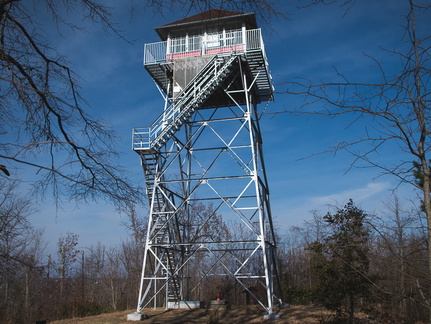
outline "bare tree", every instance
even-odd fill
[[[345,150],[352,154],[354,158],[353,165],[362,162],[382,170],[383,174],[390,174],[404,183],[409,183],[421,192],[427,223],[428,242],[431,242],[431,202],[430,198],[431,182],[431,171],[429,161],[431,138],[431,112],[430,107],[431,85],[430,80],[431,64],[431,35],[426,25],[417,22],[421,20],[429,21],[431,5],[412,0],[408,0],[409,11],[406,15],[405,35],[408,44],[400,50],[390,50],[391,54],[398,57],[401,64],[397,72],[390,75],[378,59],[370,58],[379,70],[381,79],[371,83],[355,82],[336,70],[339,81],[318,83],[308,80],[297,82],[289,82],[286,93],[305,96],[304,108],[291,113],[303,113],[333,117],[347,116],[349,125],[357,124],[364,125],[365,134],[356,140],[342,142],[329,150],[333,152]],[[392,150],[397,149],[404,156],[390,164],[381,163],[374,153],[378,153],[386,145],[391,145]],[[423,180],[419,185],[417,179],[417,170],[414,172],[414,165],[419,166]],[[428,248],[428,256],[429,278],[431,278],[431,249]],[[428,292],[427,297],[429,304],[431,292]]]
[[[129,208],[125,210],[125,214],[126,218],[123,220],[122,225],[126,228],[133,243],[137,245],[142,245],[145,240],[147,220],[147,218],[140,215],[137,210],[135,205],[129,205]]]
[[[18,195],[16,191],[17,182],[10,182],[0,178],[0,185],[2,189],[0,192],[0,245],[1,249],[0,254],[0,259],[13,260],[20,262],[25,262],[20,258],[21,252],[25,247],[26,235],[30,232],[32,227],[28,220],[28,216],[33,212],[31,205],[30,200]]]
[[[426,234],[422,231],[421,220],[414,209],[408,210],[404,208],[396,194],[385,203],[387,210],[383,217],[376,217],[372,225],[375,236],[372,248],[373,254],[371,263],[375,271],[380,274],[382,279],[379,283],[379,289],[385,296],[380,302],[386,305],[379,309],[390,312],[392,317],[402,318],[406,321],[420,321],[426,314],[427,294],[426,290],[429,285],[429,278],[427,274],[426,255]],[[419,304],[426,307],[418,307]]]
[[[128,182],[118,160],[115,133],[106,123],[90,116],[86,102],[81,96],[77,77],[72,70],[68,61],[44,37],[44,30],[50,26],[37,20],[39,10],[47,12],[59,29],[65,27],[75,30],[82,30],[84,26],[75,24],[70,16],[75,13],[87,20],[124,39],[113,25],[110,8],[100,0],[82,0],[78,1],[60,0],[29,1],[11,0],[0,0],[0,80],[1,84],[0,105],[0,134],[2,138],[0,146],[1,169],[5,174],[16,175],[22,172],[16,168],[24,165],[37,168],[39,176],[36,187],[41,194],[49,188],[53,190],[53,195],[58,198],[64,195],[75,200],[85,200],[103,197],[116,203],[127,201],[138,201],[141,196],[140,191]],[[254,1],[186,0],[152,1],[145,2],[147,6],[161,13],[178,9],[185,14],[191,11],[198,12],[215,8],[234,10],[255,11],[264,20],[278,13],[276,8],[277,0]],[[136,3],[132,0],[128,4],[132,11]]]
[[[0,179],[0,227],[0,322],[28,322],[34,311],[43,304],[43,299],[40,290],[34,288],[43,274],[44,270],[42,262],[45,245],[43,238],[43,231],[35,229],[31,224],[28,219],[33,211],[30,200],[17,193],[16,182]]]
[[[85,257],[85,267],[86,297],[90,303],[94,303],[99,301],[100,297],[100,289],[102,277],[103,272],[106,265],[106,247],[102,244],[99,241],[95,246],[91,246],[88,250]]]
[[[142,268],[142,243],[137,243],[130,240],[129,241],[123,242],[119,248],[118,252],[120,256],[121,268],[124,269],[124,283],[123,287],[125,304],[127,308],[132,308],[132,304],[134,306],[137,299],[138,290],[135,288],[139,286],[140,275]]]
[[[280,267],[285,291],[290,303],[312,302],[312,292],[318,281],[316,273],[314,270],[316,263],[320,262],[321,256],[308,248],[313,244],[321,243],[327,235],[328,227],[324,221],[323,216],[313,209],[312,214],[312,219],[308,221],[304,221],[301,226],[290,227],[284,236],[280,251],[283,257],[280,263],[285,265]]]
[[[69,232],[65,236],[61,236],[58,241],[57,246],[58,247],[57,254],[58,258],[56,270],[57,270],[60,280],[60,300],[64,299],[63,298],[63,294],[65,285],[65,279],[72,273],[74,263],[77,261],[77,256],[79,252],[76,247],[78,243],[78,235]]]
[[[104,275],[104,280],[106,285],[107,283],[110,299],[110,305],[112,309],[116,311],[118,306],[119,301],[122,296],[124,292],[124,281],[122,280],[125,274],[121,265],[121,256],[118,249],[112,248],[107,252],[107,264],[106,269]]]
[[[87,104],[81,97],[75,75],[69,66],[68,61],[49,45],[43,36],[43,28],[36,18],[35,8],[45,5],[46,9],[56,24],[61,24],[73,29],[81,29],[69,21],[67,14],[72,11],[81,13],[84,18],[112,30],[108,8],[96,1],[84,0],[76,2],[51,0],[27,2],[16,0],[0,0],[0,80],[1,84],[0,105],[0,134],[2,138],[0,146],[0,156],[4,164],[3,169],[12,176],[19,174],[18,166],[26,165],[36,168],[39,176],[35,188],[42,194],[49,188],[53,190],[53,195],[58,198],[63,195],[76,200],[85,200],[103,197],[117,203],[138,199],[140,192],[126,181],[125,173],[119,165],[115,143],[115,133],[104,123],[87,115]]]

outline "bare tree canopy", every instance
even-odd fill
[[[428,109],[430,100],[430,45],[431,37],[428,30],[418,27],[416,20],[419,15],[421,19],[429,19],[429,5],[425,7],[415,5],[413,1],[409,1],[411,11],[406,13],[405,36],[401,44],[406,45],[400,50],[382,50],[399,58],[399,64],[394,68],[386,69],[385,63],[374,57],[368,57],[373,66],[379,71],[380,79],[369,82],[357,81],[335,68],[335,78],[326,82],[318,82],[304,78],[283,84],[287,87],[285,93],[302,96],[305,100],[302,106],[297,109],[288,109],[292,113],[320,115],[333,117],[350,115],[349,125],[356,123],[366,126],[366,131],[363,136],[352,142],[342,141],[330,151],[345,149],[355,156],[355,162],[364,161],[380,168],[385,172],[396,176],[416,186],[416,180],[412,172],[413,168],[413,162],[422,159],[430,149],[430,140],[429,133],[431,116]],[[401,151],[411,155],[411,160],[390,165],[376,164],[372,159],[372,153],[377,152],[384,144],[395,142]],[[366,144],[364,150],[357,149],[359,144]]]
[[[180,10],[178,13],[186,16],[193,12],[202,12],[213,9],[220,9],[245,12],[255,12],[257,16],[261,19],[264,24],[269,24],[270,19],[282,14],[280,7],[282,1],[278,0],[261,0],[259,1],[251,0],[174,0],[166,1],[154,0],[147,1],[148,6],[163,14],[166,10]]]
[[[38,1],[0,0],[0,137],[0,154],[2,175],[19,176],[24,165],[34,167],[38,174],[35,188],[42,194],[51,188],[54,198],[66,197],[75,200],[90,200],[102,197],[115,202],[134,201],[139,200],[140,192],[127,181],[127,177],[118,160],[115,132],[104,122],[89,115],[87,102],[81,96],[81,90],[77,81],[79,76],[75,75],[67,59],[45,37],[48,26],[53,26],[60,30],[65,27],[75,30],[83,30],[84,23],[74,23],[70,15],[79,15],[83,21],[88,21],[97,25],[121,38],[121,33],[114,27],[110,7],[98,0],[50,0]],[[233,10],[254,11],[265,20],[276,13],[276,0],[257,1],[181,0],[162,1],[150,0],[144,5],[160,13],[179,8],[185,15],[191,11],[202,11],[214,8]],[[41,12],[47,13],[48,21],[39,22],[35,17]],[[119,6],[130,6],[131,14],[137,4],[132,0],[125,4],[118,2]]]
[[[138,191],[127,182],[124,172],[119,165],[115,143],[116,137],[112,129],[101,121],[93,118],[87,114],[88,107],[81,96],[76,76],[70,68],[65,57],[61,56],[43,37],[43,26],[37,25],[33,18],[31,5],[36,6],[41,2],[30,4],[15,0],[1,0],[0,5],[1,24],[0,35],[0,134],[2,138],[0,146],[0,157],[5,170],[14,177],[20,176],[19,166],[26,165],[36,168],[38,176],[35,187],[41,194],[51,188],[56,199],[62,196],[77,200],[85,200],[103,197],[115,202],[135,200],[139,197]],[[110,28],[109,13],[108,8],[96,2],[84,0],[77,2],[48,0],[43,3],[55,23],[78,29],[79,27],[69,23],[64,13],[74,10],[82,12],[83,17],[97,23],[101,23],[104,28]]]

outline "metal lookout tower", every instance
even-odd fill
[[[139,154],[143,166],[150,209],[144,252],[144,257],[137,313],[150,306],[162,306],[167,308],[198,307],[211,281],[232,279],[242,292],[262,306],[270,316],[274,314],[275,305],[282,302],[275,294],[279,287],[279,278],[276,259],[276,245],[270,209],[268,187],[263,157],[258,105],[273,101],[273,87],[261,33],[257,27],[255,14],[221,10],[212,10],[156,28],[162,42],[144,45],[144,66],[154,80],[164,99],[164,107],[160,116],[150,127],[133,129],[133,150]]]

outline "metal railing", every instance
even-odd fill
[[[140,128],[133,128],[132,133],[132,137],[133,141],[132,142],[132,146],[133,150],[137,150],[148,149],[150,148],[151,137],[150,133],[151,131],[151,127],[142,127]]]
[[[188,85],[168,107],[153,123],[150,127],[133,128],[132,137],[132,148],[135,150],[146,150],[152,148],[157,141],[163,141],[163,136],[168,133],[176,126],[180,127],[182,123],[176,121],[187,118],[186,116],[200,99],[209,95],[208,89],[212,83],[217,82],[219,77],[226,71],[235,59],[235,55],[226,60],[220,59],[216,54],[207,64],[190,82]]]
[[[261,29],[254,29],[252,30],[247,30],[246,33],[246,51],[262,49],[263,51],[264,47],[261,34]]]
[[[263,43],[261,35],[261,29],[245,30],[245,38],[242,30],[231,31],[227,31],[223,33],[210,34],[190,37],[177,38],[161,42],[144,44],[144,65],[164,62],[183,57],[198,56],[210,54],[217,54],[230,52],[233,53],[240,53],[255,50],[263,50]]]

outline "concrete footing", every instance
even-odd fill
[[[145,314],[143,313],[133,312],[135,313],[127,314],[127,321],[140,321],[148,318],[149,317]]]
[[[203,301],[180,301],[178,302],[168,302],[167,308],[170,309],[189,309],[204,308],[205,306],[205,302]]]
[[[210,303],[209,308],[212,309],[230,309],[230,305],[227,300],[211,300]]]
[[[272,313],[271,314],[267,314],[263,316],[263,319],[266,320],[275,320],[280,318],[280,314]]]

